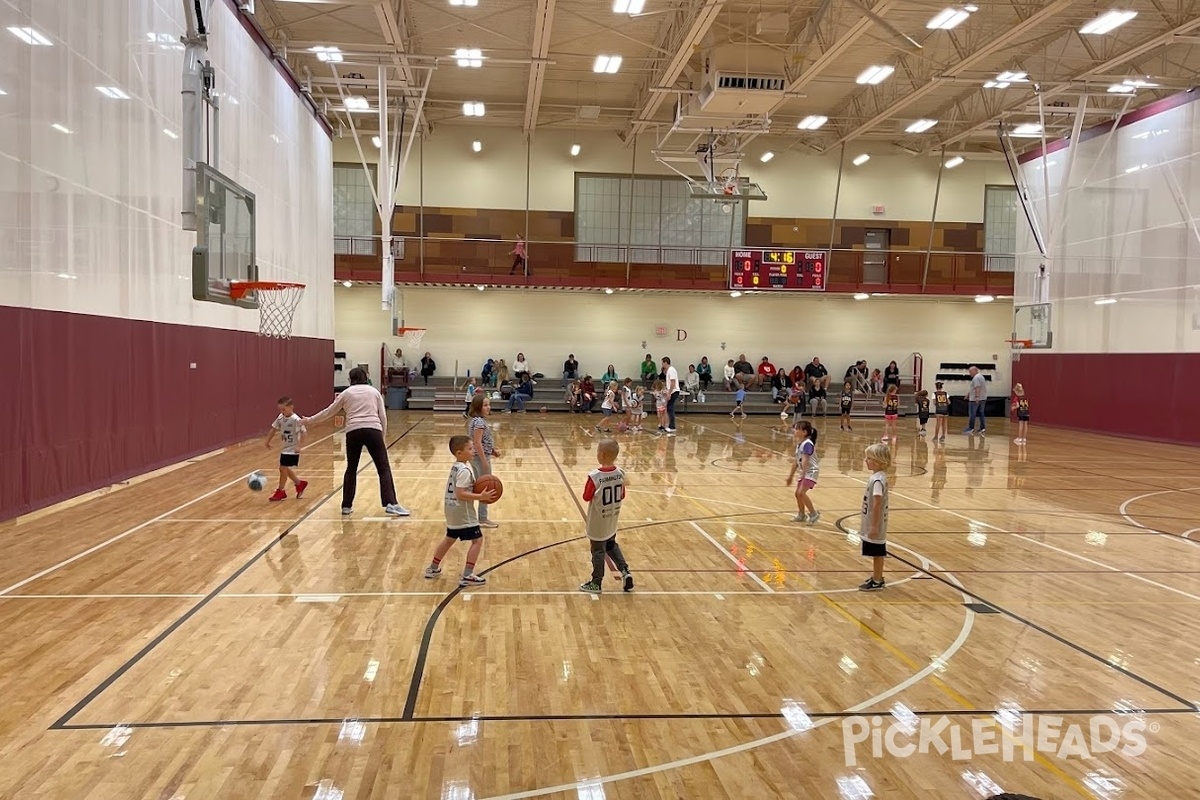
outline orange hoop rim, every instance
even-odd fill
[[[1025,348],[1031,348],[1033,345],[1033,341],[1026,339],[1011,339],[1007,340],[1004,340],[1012,345],[1020,345]]]
[[[426,328],[412,327],[401,327],[397,329],[397,335],[403,335],[410,332],[422,331],[426,331]]]
[[[306,289],[306,284],[288,282],[266,281],[235,281],[230,283],[229,290],[230,298],[239,299],[250,291],[278,291],[288,289]]]

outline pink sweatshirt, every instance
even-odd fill
[[[376,429],[386,434],[387,424],[385,405],[381,393],[369,384],[357,384],[349,387],[338,396],[330,406],[315,415],[305,418],[305,423],[317,423],[330,418],[340,409],[344,409],[346,416],[345,430]]]

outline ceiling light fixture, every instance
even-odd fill
[[[964,163],[964,158],[961,156],[954,156],[946,161],[944,165],[946,169],[952,169]]]
[[[476,101],[472,101],[463,103],[463,115],[470,117],[483,117],[485,114],[485,107],[484,103]]]
[[[1136,92],[1136,87],[1125,83],[1120,84],[1115,84],[1108,87],[1107,92],[1117,94],[1132,94]]]
[[[885,80],[893,74],[895,70],[894,66],[882,65],[876,65],[866,68],[856,79],[856,83],[862,85],[876,85]]]
[[[377,136],[372,136],[371,141],[374,146],[378,149],[381,149],[382,145],[382,141],[380,136],[376,135]]]
[[[940,12],[927,23],[927,28],[933,30],[947,30],[955,28],[969,17],[970,11],[962,9],[947,8]]]
[[[633,16],[641,13],[645,4],[644,0],[614,0],[612,8],[614,13],[621,14],[626,14]]]
[[[977,295],[974,299],[976,303],[989,303],[995,301],[995,296],[986,294],[980,294],[982,295]]]
[[[61,124],[56,122],[51,125],[51,127],[60,132],[66,134],[70,134],[71,130]]]
[[[1125,11],[1111,10],[1085,24],[1080,29],[1081,34],[1101,35],[1106,34],[1125,24],[1137,16],[1137,11]]]
[[[478,0],[449,0],[449,4],[454,7],[474,7],[478,5]]]
[[[817,115],[811,115],[806,117],[797,125],[798,129],[805,130],[814,130],[818,129],[828,122],[828,117]]]
[[[472,143],[472,150],[477,153],[481,152],[482,148],[482,143],[478,140],[474,140]]]
[[[996,80],[1000,82],[1027,82],[1028,77],[1026,72],[1010,71],[1006,71],[1001,73],[997,76]]]
[[[108,86],[97,86],[96,89],[102,94],[110,99],[125,100],[130,99],[130,96],[118,87]]]
[[[581,147],[578,143],[571,144],[570,152],[571,156],[578,156],[581,151]]]
[[[480,49],[476,48],[459,48],[454,52],[458,67],[469,68],[480,68],[482,65],[482,54]]]
[[[369,102],[366,98],[358,96],[346,96],[343,102],[344,109],[348,111],[365,111],[369,110]]]
[[[7,94],[6,90],[0,89],[0,96],[6,96]]]
[[[983,84],[984,88],[996,88],[1003,89],[1007,88],[1011,85],[1009,82],[989,80]]]
[[[339,48],[334,46],[318,46],[309,47],[310,52],[313,52],[321,62],[326,62],[339,63],[343,61],[343,56]]]
[[[1121,82],[1125,85],[1137,88],[1158,88],[1159,84],[1136,78],[1127,78]]]
[[[1114,304],[1118,301],[1116,298],[1106,297],[1102,297],[1095,300],[1094,303],[1096,305],[1105,305]]]
[[[51,46],[51,41],[38,31],[31,27],[23,26],[12,26],[7,28],[8,31],[25,43],[32,46]]]
[[[1035,123],[1024,123],[1016,126],[1012,131],[1012,135],[1020,137],[1028,137],[1041,135],[1042,129],[1042,125]]]
[[[936,125],[938,121],[930,119],[920,119],[907,126],[905,130],[909,133],[921,133],[930,129]]]
[[[853,299],[858,301],[870,299],[870,294],[862,292],[860,292],[853,295]]]
[[[180,137],[176,133],[169,129],[164,128],[163,133],[172,139],[177,139]]]
[[[859,155],[854,158],[852,162],[855,166],[859,166],[865,163],[870,160],[870,155],[864,153]]]
[[[767,163],[773,159],[775,154],[771,151],[767,151],[760,156],[760,162]]]
[[[593,72],[598,73],[615,74],[619,69],[622,63],[623,57],[619,55],[598,55],[595,60],[593,67]]]

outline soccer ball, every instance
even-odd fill
[[[261,491],[267,486],[268,480],[266,475],[261,471],[255,471],[248,476],[247,480],[247,484],[250,489],[254,491]]]

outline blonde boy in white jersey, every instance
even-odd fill
[[[474,569],[483,545],[483,536],[475,505],[475,501],[490,502],[496,497],[493,489],[478,493],[473,491],[475,475],[470,462],[475,453],[471,439],[463,434],[450,437],[449,447],[456,459],[448,478],[444,496],[444,509],[446,520],[446,536],[436,549],[430,564],[424,572],[425,579],[434,579],[442,574],[441,562],[456,541],[462,540],[470,543],[465,566],[459,581],[459,586],[466,587],[485,584],[486,578],[476,575]]]
[[[295,414],[293,401],[289,396],[283,396],[278,399],[279,414],[272,425],[264,445],[269,449],[277,431],[280,435],[282,444],[279,462],[279,482],[275,491],[268,499],[273,502],[286,499],[286,485],[288,478],[292,481],[295,488],[297,499],[301,498],[309,482],[300,479],[294,469],[299,463],[301,449],[306,429],[300,417]]]
[[[892,452],[886,444],[878,443],[867,448],[865,452],[865,465],[872,473],[866,483],[859,529],[863,556],[873,558],[873,575],[859,587],[860,591],[877,591],[886,588],[883,575],[884,563],[887,553],[886,540],[888,521],[888,491],[886,470],[892,465]]]
[[[624,592],[632,591],[634,584],[628,565],[616,540],[616,534],[621,504],[625,496],[625,476],[623,471],[614,465],[620,450],[616,440],[606,439],[598,443],[597,458],[600,466],[589,473],[582,498],[589,503],[586,524],[586,531],[590,545],[592,568],[591,580],[580,585],[580,591],[597,594],[601,593],[601,585],[604,575],[606,556],[610,557],[622,574]]]

